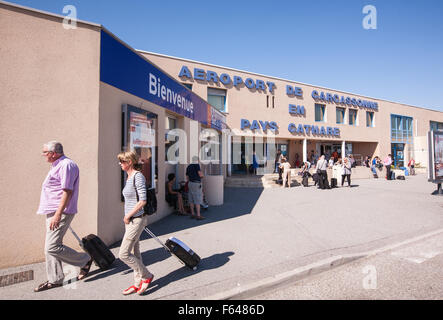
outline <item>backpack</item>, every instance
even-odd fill
[[[157,201],[156,197],[155,188],[149,188],[151,189],[147,189],[146,196],[147,194],[147,200],[145,206],[143,207],[144,211],[147,215],[153,215],[157,210]],[[135,177],[134,175],[133,184],[136,193],[137,201],[139,201],[139,198],[136,186],[135,185]]]

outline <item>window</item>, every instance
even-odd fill
[[[165,127],[165,161],[171,160],[172,161],[176,161],[179,155],[178,153],[178,149],[175,153],[175,158],[173,159],[168,159],[168,152],[170,147],[176,142],[177,142],[179,137],[170,130],[172,130],[177,128],[177,120],[174,118],[168,116],[164,118],[166,119]]]
[[[344,108],[336,107],[336,123],[339,124],[344,124],[345,114],[345,110]]]
[[[391,142],[396,143],[412,143],[412,130],[413,132],[412,123],[413,118],[404,116],[396,115],[391,115]]]
[[[190,90],[192,91],[192,84],[186,83],[182,83],[182,85],[186,87]]]
[[[349,125],[351,125],[356,126],[357,124],[357,110],[351,109],[349,109]]]
[[[222,174],[222,170],[221,159],[222,150],[221,137],[215,129],[202,127],[200,134],[200,160],[202,164],[202,170],[205,175],[217,175]]]
[[[367,111],[366,114],[366,126],[369,127],[374,127],[374,112],[371,112]]]
[[[324,122],[325,120],[325,105],[317,104],[315,104],[315,121],[320,122]]]
[[[208,103],[212,105],[213,107],[222,112],[227,112],[226,107],[226,90],[211,88],[208,87],[208,100],[207,98]]]
[[[430,131],[432,131],[443,130],[443,123],[441,122],[430,121]]]

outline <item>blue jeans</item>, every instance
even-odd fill
[[[373,174],[376,175],[377,174],[375,165],[372,165],[371,168]]]

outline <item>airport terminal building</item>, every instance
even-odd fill
[[[256,151],[259,162],[275,160],[270,159],[266,144],[266,137],[270,135],[275,139],[276,147],[286,154],[293,168],[299,166],[302,162],[311,158],[311,154],[332,154],[335,150],[341,156],[352,154],[359,163],[367,156],[378,156],[382,159],[391,153],[395,167],[405,167],[412,156],[421,166],[426,166],[428,157],[426,135],[429,130],[443,129],[443,113],[436,111],[322,87],[195,61],[138,50],[143,56],[157,64],[183,84],[204,98],[226,115],[227,126],[233,132],[230,143],[231,165],[228,171],[240,174],[245,171],[245,164],[251,163],[250,155],[253,151],[248,151],[248,143],[255,142],[250,149]],[[234,149],[241,152],[241,164],[234,160]]]
[[[227,176],[245,174],[255,151],[260,166],[272,169],[277,148],[285,153],[293,167],[311,156],[312,152],[317,154],[337,152],[342,156],[352,154],[359,160],[367,155],[384,157],[392,152],[396,166],[401,167],[412,157],[424,167],[428,162],[426,135],[429,130],[443,129],[443,113],[431,110],[235,69],[133,49],[101,25],[78,20],[75,29],[64,28],[62,16],[0,1],[0,33],[2,41],[0,65],[1,108],[2,162],[9,165],[2,170],[1,203],[3,221],[0,228],[0,268],[27,264],[44,260],[45,221],[36,215],[42,183],[50,167],[41,156],[42,144],[56,139],[63,143],[66,155],[77,163],[80,169],[79,213],[72,225],[79,235],[97,234],[108,244],[120,241],[124,233],[122,191],[124,180],[116,155],[124,149],[135,149],[140,156],[149,186],[157,190],[158,212],[150,219],[151,224],[174,211],[165,200],[165,184],[169,173],[176,173],[178,181],[185,180],[185,168],[192,156],[197,155],[206,159],[203,168],[208,179],[206,187],[219,186]],[[66,237],[66,244],[77,246],[74,237]],[[179,162],[168,161],[168,154],[175,154]],[[179,142],[184,146],[177,153],[174,148]]]

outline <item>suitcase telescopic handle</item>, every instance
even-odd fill
[[[185,265],[185,263],[172,253],[170,249],[150,230],[146,227],[143,229],[153,238],[164,247],[164,249],[176,258],[181,264]]]
[[[170,249],[150,230],[146,227],[143,229],[153,238],[159,243],[169,252],[170,252]]]
[[[70,225],[69,228],[69,229],[74,236],[77,240],[78,241],[80,246],[83,248],[83,243],[76,233]]]

